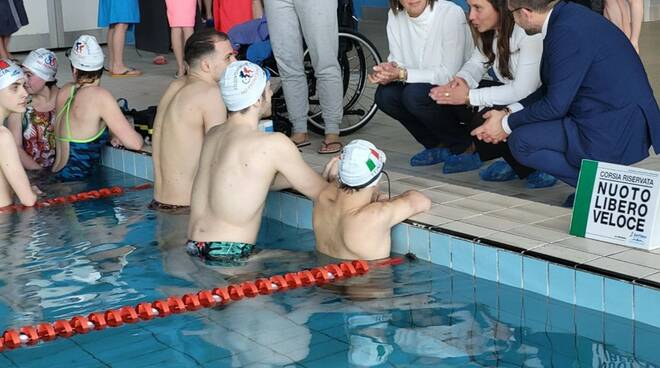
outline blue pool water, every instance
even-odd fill
[[[580,308],[517,289],[481,280],[423,261],[411,261],[395,267],[374,270],[364,277],[343,281],[320,288],[302,289],[240,301],[227,306],[114,328],[0,353],[0,367],[276,367],[280,366],[313,367],[387,366],[398,367],[651,367],[660,366],[660,330],[624,319]],[[151,189],[117,197],[0,216],[0,329],[45,322],[191,292],[333,262],[312,253],[313,233],[266,220],[261,229],[259,245],[266,249],[256,263],[241,269],[217,269],[185,254],[183,247],[188,217],[161,214],[145,208],[152,195]],[[79,192],[111,185],[134,186],[144,181],[109,169],[90,183],[45,185],[49,195]]]

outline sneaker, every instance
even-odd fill
[[[552,187],[558,180],[553,176],[544,172],[536,170],[538,171],[535,171],[527,177],[527,188],[534,189]]]
[[[410,160],[410,166],[423,166],[434,165],[445,161],[452,153],[446,148],[429,148],[431,149],[426,149],[414,155]]]
[[[462,154],[449,156],[446,160],[443,169],[443,173],[447,174],[454,173],[464,172],[473,170],[477,169],[482,166],[482,162],[478,154],[479,153],[464,153]]]
[[[517,175],[510,165],[504,160],[500,160],[495,162],[485,169],[480,172],[480,176],[482,180],[487,181],[496,182],[500,182],[509,181],[517,178]]]
[[[575,199],[575,193],[572,193],[572,194],[568,196],[562,205],[562,207],[567,208],[573,208]]]

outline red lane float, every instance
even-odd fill
[[[108,188],[103,188],[66,196],[62,196],[38,201],[34,206],[35,208],[48,207],[60,204],[70,203],[121,195],[130,191],[138,191],[148,189],[152,187],[152,185],[148,183],[128,188],[124,188],[116,186]],[[10,213],[24,210],[33,207],[28,207],[19,204],[17,205],[12,205],[0,208],[0,213]]]
[[[90,313],[87,317],[75,316],[68,320],[59,320],[52,323],[42,323],[36,326],[25,326],[18,329],[8,329],[0,337],[0,352],[6,349],[13,349],[42,342],[51,341],[59,337],[68,337],[78,334],[84,334],[109,327],[118,327],[127,324],[150,320],[156,317],[164,318],[170,315],[223,305],[246,298],[252,298],[262,295],[269,295],[275,292],[281,292],[301,287],[318,286],[346,278],[361,276],[369,272],[369,266],[366,261],[357,260],[338,264],[331,264],[321,267],[283,275],[275,275],[269,278],[261,278],[253,282],[249,281],[211,290],[202,290],[196,293],[185,294],[181,297],[171,296],[166,299],[139,303],[136,307],[126,306],[101,312]],[[376,268],[400,264],[402,260],[391,259],[390,261],[383,261],[375,264]],[[103,188],[97,192],[102,196]],[[121,193],[114,189],[114,194]]]

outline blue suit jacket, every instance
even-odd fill
[[[509,116],[509,125],[515,135],[515,129],[529,123],[553,121],[563,124],[568,142],[567,158],[570,163],[579,167],[582,159],[586,158],[613,163],[628,164],[637,162],[648,156],[649,146],[653,145],[656,154],[660,153],[660,112],[641,60],[625,35],[608,20],[585,7],[573,3],[559,2],[551,14],[545,39],[541,65],[541,88],[521,102],[526,108]]]

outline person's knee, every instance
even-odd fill
[[[521,131],[513,131],[507,140],[510,150],[515,159],[521,163],[527,166],[531,154],[535,152],[533,141],[530,136],[526,133],[524,129],[519,130]]]
[[[401,98],[403,106],[409,111],[412,112],[416,111],[420,108],[427,106],[431,100],[428,94],[430,89],[422,85],[414,85],[408,85],[404,90]]]
[[[392,86],[383,85],[379,85],[376,90],[375,97],[375,102],[379,109],[386,113],[391,110],[394,105],[399,103],[395,102],[400,98],[396,95],[398,94],[398,90]]]

